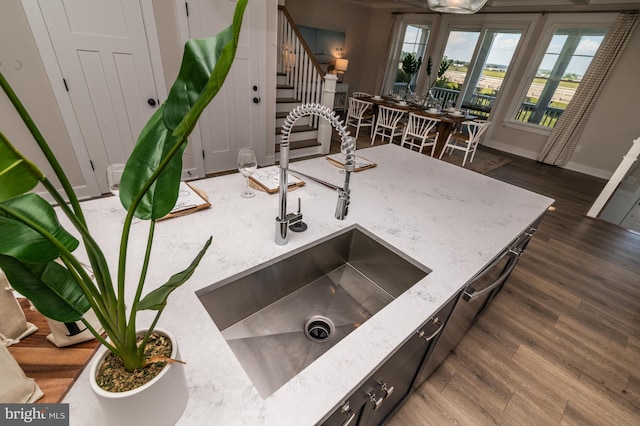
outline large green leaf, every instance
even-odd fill
[[[137,195],[166,156],[169,151],[180,139],[172,135],[172,131],[166,128],[162,116],[166,106],[164,103],[153,115],[143,129],[133,152],[126,165],[120,184],[120,198],[124,207],[128,210]],[[157,219],[162,217],[172,210],[178,197],[178,192],[182,169],[182,154],[187,145],[184,141],[178,151],[146,193],[142,201],[136,210],[136,216],[143,219]]]
[[[181,67],[176,81],[172,87],[168,98],[148,122],[138,139],[136,146],[128,161],[120,183],[120,198],[124,208],[129,209],[163,161],[182,139],[181,145],[159,177],[147,190],[136,210],[135,215],[143,219],[159,219],[168,213],[175,205],[177,199],[182,167],[181,157],[186,147],[186,138],[191,132],[199,116],[221,87],[231,67],[237,47],[242,18],[248,0],[239,0],[236,6],[233,25],[213,37],[199,40],[191,40],[186,44]]]
[[[16,258],[22,262],[35,263],[44,263],[52,261],[60,256],[60,250],[36,231],[13,217],[6,215],[0,210],[0,253]],[[35,194],[26,194],[4,201],[0,204],[11,211],[21,214],[43,228],[70,251],[75,250],[80,243],[60,225],[54,210],[47,201]]]
[[[239,0],[236,6],[232,26],[218,34],[220,41],[216,43],[215,51],[219,52],[215,60],[215,64],[212,70],[206,86],[189,111],[174,131],[174,135],[186,135],[190,134],[202,112],[221,88],[224,82],[234,60],[238,43],[243,17],[247,4],[247,0]],[[198,48],[201,41],[196,39],[191,45],[194,50]],[[220,49],[224,39],[227,43]],[[166,114],[169,114],[170,109],[168,109]]]
[[[90,307],[89,303],[81,289],[65,267],[55,262],[50,262],[46,264],[34,265],[23,263],[9,256],[0,255],[0,266],[13,288],[31,301],[38,310],[45,316],[61,322],[74,322],[80,320],[82,316]]]
[[[39,177],[43,177],[43,175],[36,166],[25,158],[15,149],[0,131],[0,202],[18,195],[23,194],[31,190],[37,185]]]
[[[192,275],[211,243],[213,237],[210,237],[196,257],[189,266],[188,268],[172,276],[167,283],[147,294],[136,306],[136,310],[158,310],[164,308],[164,307],[171,292],[186,282]]]

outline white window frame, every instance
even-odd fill
[[[480,34],[470,62],[475,67],[482,44],[481,40],[489,30],[521,30],[521,36],[517,47],[510,61],[509,70],[505,76],[501,90],[497,94],[494,104],[499,104],[500,96],[514,79],[510,71],[516,67],[522,51],[529,41],[532,27],[540,16],[536,14],[510,14],[492,15],[479,14],[470,16],[448,15],[444,17],[437,38],[437,46],[433,54],[432,59],[434,64],[439,64],[443,57],[450,31],[478,31]],[[460,88],[459,98],[462,102],[462,95],[465,93],[469,78],[469,72]]]
[[[557,30],[570,28],[581,29],[605,29],[607,32],[617,17],[617,13],[604,13],[600,14],[553,14],[549,16],[541,32],[542,36],[538,40],[538,46],[533,59],[528,64],[525,74],[525,78],[521,79],[510,105],[505,114],[504,125],[508,127],[544,135],[549,135],[554,128],[516,120],[515,117],[524,99],[534,77],[542,61],[550,43]]]
[[[411,25],[427,27],[428,32],[423,59],[423,63],[426,62],[435,32],[434,27],[439,19],[439,17],[435,16],[416,14],[407,14],[398,16],[398,20],[393,30],[391,43],[389,49],[388,58],[381,90],[382,93],[388,93],[393,87],[397,73],[397,71],[407,26]],[[419,72],[415,87],[419,87],[421,73]],[[420,71],[424,68],[421,66]]]

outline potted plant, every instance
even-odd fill
[[[411,53],[405,56],[402,62],[402,71],[404,72],[408,90],[411,91],[410,87],[413,76],[415,74],[418,72],[422,64],[422,57],[416,58],[415,54]]]
[[[453,62],[453,60],[448,60],[445,56],[441,61],[436,74],[436,78],[431,82],[431,78],[433,63],[430,56],[427,61],[426,70],[428,87],[428,91],[430,95],[432,95],[431,91],[436,84],[440,82],[439,87],[443,86],[447,79],[443,77],[446,72],[449,68]]]
[[[191,276],[211,243],[211,237],[186,269],[170,277],[166,283],[143,295],[156,221],[172,210],[177,199],[182,167],[181,157],[187,144],[187,138],[194,128],[200,115],[222,86],[235,56],[243,16],[248,0],[238,0],[232,25],[214,37],[187,42],[179,74],[170,91],[168,98],[153,115],[143,129],[125,168],[120,185],[119,198],[127,212],[120,239],[117,275],[113,275],[107,265],[105,254],[92,236],[77,196],[54,154],[5,78],[0,73],[0,85],[22,118],[64,188],[62,195],[35,164],[25,157],[0,132],[0,266],[16,290],[30,300],[43,315],[61,322],[73,322],[82,320],[104,347],[130,372],[140,371],[159,361],[166,363],[178,353],[174,347],[172,355],[150,358],[144,353],[149,342],[158,339],[154,333],[158,321],[167,303],[168,296]],[[149,221],[148,241],[134,299],[125,303],[125,273],[130,230],[134,217]],[[39,182],[43,186],[69,221],[82,241],[85,253],[93,271],[93,279],[78,258],[73,253],[81,242],[60,225],[53,206],[39,195],[30,192]],[[156,314],[151,324],[142,333],[137,324],[137,313],[143,310],[154,310]],[[105,331],[106,337],[97,332],[82,316],[91,308]],[[150,424],[149,413],[145,413],[144,424]],[[160,341],[167,337],[169,333],[160,333]]]

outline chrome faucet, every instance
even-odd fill
[[[338,132],[341,138],[341,151],[345,156],[345,181],[342,188],[337,188],[338,198],[335,215],[337,219],[342,220],[347,216],[350,197],[349,181],[351,172],[355,170],[355,153],[356,143],[354,138],[350,136],[344,125],[331,109],[321,104],[304,104],[291,111],[285,120],[281,131],[279,185],[279,209],[276,224],[275,242],[279,245],[287,245],[289,226],[302,221],[302,214],[299,207],[297,212],[286,214],[287,206],[288,173],[289,163],[289,139],[292,127],[298,119],[305,116],[314,115],[327,119]]]

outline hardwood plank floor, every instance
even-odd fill
[[[407,401],[387,423],[392,426],[437,425],[451,424],[472,425],[640,425],[640,236],[605,222],[589,219],[583,215],[605,184],[603,180],[525,159],[500,153],[512,159],[511,163],[487,174],[497,179],[555,198],[555,210],[548,212],[539,229],[503,290],[440,367]]]

